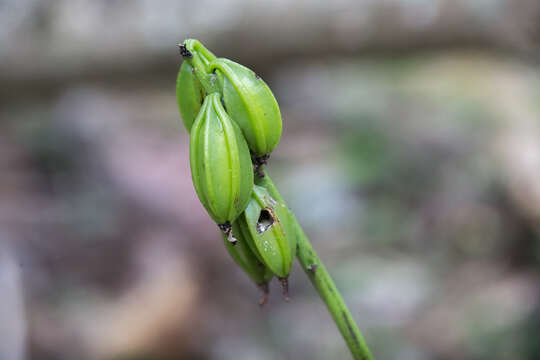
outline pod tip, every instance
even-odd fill
[[[262,307],[268,302],[269,296],[269,287],[268,283],[260,283],[262,284],[258,284],[258,286],[261,290],[263,292],[263,296],[262,297],[259,301],[259,306]]]
[[[232,231],[232,227],[229,221],[226,222],[222,224],[218,224],[219,229],[226,235],[227,239],[233,246],[236,245],[238,240],[234,237]]]
[[[280,282],[281,282],[283,299],[287,302],[291,301],[290,300],[290,299],[288,291],[288,277],[284,277],[286,278],[279,278]]]
[[[187,58],[191,58],[193,56],[192,54],[187,48],[185,44],[179,43],[177,45],[179,49],[180,55],[184,58],[189,57]]]

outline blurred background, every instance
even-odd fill
[[[540,359],[540,56],[540,2],[536,0],[369,0],[252,2],[247,0],[209,1],[0,0],[0,349],[0,360],[51,359],[112,360],[225,359],[349,359],[348,352],[327,311],[299,266],[295,265],[290,281],[291,303],[282,302],[278,284],[273,282],[270,303],[260,310],[258,290],[228,256],[217,229],[196,198],[189,171],[188,136],[179,117],[175,95],[176,74],[181,61],[176,44],[189,36],[199,39],[215,53],[249,66],[262,76],[275,92],[284,118],[284,134],[268,169],[329,269],[377,359]]]

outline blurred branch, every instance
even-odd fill
[[[163,80],[179,66],[170,55],[177,50],[175,44],[187,35],[195,34],[225,56],[251,64],[264,72],[282,61],[289,61],[295,57],[327,57],[336,54],[355,54],[369,52],[398,52],[451,47],[473,47],[477,49],[493,49],[513,54],[532,55],[536,53],[540,39],[540,3],[535,0],[467,2],[458,2],[450,0],[430,1],[413,1],[398,0],[387,2],[349,0],[335,5],[314,5],[308,2],[292,5],[284,2],[264,5],[243,1],[212,6],[182,3],[170,1],[170,6],[154,5],[150,2],[111,3],[104,1],[83,1],[76,7],[68,2],[58,2],[48,7],[34,3],[19,7],[19,16],[8,7],[0,8],[0,20],[6,20],[7,31],[0,39],[0,80],[4,85],[1,90],[2,96],[9,96],[15,87],[28,92],[42,92],[47,87],[57,87],[68,82],[84,80],[139,79],[144,73],[163,74]],[[204,14],[210,25],[197,20],[199,12]],[[235,7],[242,8],[242,20],[236,17]],[[262,38],[265,46],[259,46]]]

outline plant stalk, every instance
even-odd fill
[[[356,323],[326,268],[313,248],[298,222],[293,214],[294,221],[297,233],[297,257],[302,267],[328,309],[344,339],[352,355],[355,360],[373,360],[373,357]],[[257,184],[265,187],[274,198],[281,203],[285,203],[266,171],[264,170],[264,177],[255,179]]]

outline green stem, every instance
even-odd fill
[[[212,60],[216,59],[216,56],[210,51],[199,41],[195,39],[186,39],[184,42],[189,51],[196,51],[200,53],[205,59],[207,63],[211,62]]]
[[[191,58],[186,58],[185,61],[188,61],[195,71],[197,77],[205,90],[206,94],[209,94],[220,91],[217,76],[211,73],[209,66],[210,62],[216,58],[214,54],[212,53],[197,40],[193,39],[186,39],[184,44],[189,52],[191,52]]]
[[[372,360],[373,358],[356,323],[326,268],[311,245],[307,237],[293,214],[297,235],[298,244],[297,251],[297,257],[305,272],[322,299],[325,303],[333,319],[346,342],[354,359],[359,360]],[[276,200],[282,203],[285,203],[266,171],[264,171],[264,177],[256,179],[257,184],[265,187]]]

